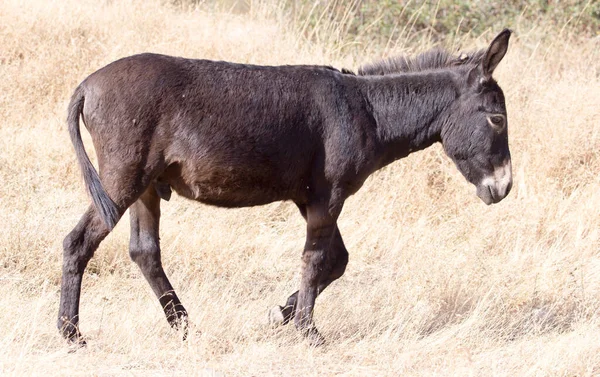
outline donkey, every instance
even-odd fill
[[[161,265],[159,239],[160,200],[169,200],[172,189],[181,196],[212,205],[230,208],[261,205],[276,201],[293,200],[307,224],[306,242],[302,256],[302,275],[299,290],[270,312],[271,321],[285,324],[291,320],[312,345],[325,342],[312,321],[316,297],[345,271],[349,256],[336,223],[346,198],[357,192],[369,175],[392,162],[439,142],[484,203],[496,203],[506,197],[513,185],[504,94],[491,75],[506,53],[511,32],[507,29],[496,36],[487,49],[465,57],[455,57],[445,51],[434,50],[414,58],[396,58],[361,68],[357,75],[325,66],[259,66],[180,58],[147,53],[120,59],[90,75],[76,88],[68,108],[68,129],[84,179],[93,202],[74,229],[65,237],[58,328],[65,338],[83,345],[84,341],[78,327],[80,293],[84,269],[102,240],[108,235],[125,211],[129,208],[131,233],[129,253],[156,294],[171,327],[186,327],[187,315]],[[79,124],[80,117],[90,133],[98,156],[99,174],[93,167],[82,143]]]

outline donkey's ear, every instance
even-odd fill
[[[511,34],[511,30],[505,29],[500,33],[499,33],[491,43],[486,52],[482,60],[481,65],[481,72],[486,80],[487,79],[491,78],[493,72],[505,55],[507,51],[509,39]]]

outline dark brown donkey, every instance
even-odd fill
[[[396,58],[360,69],[358,75],[321,66],[256,66],[146,54],[123,58],[90,75],[76,88],[69,107],[69,132],[93,202],[65,241],[58,329],[71,341],[82,342],[78,328],[80,290],[84,271],[95,250],[129,207],[131,228],[130,254],[155,292],[171,325],[185,324],[187,314],[161,266],[159,239],[160,200],[168,200],[172,189],[184,197],[217,206],[230,207],[254,206],[282,200],[294,201],[307,222],[307,236],[302,258],[302,276],[299,291],[289,297],[285,306],[272,309],[270,318],[286,323],[293,318],[297,327],[315,345],[323,341],[313,323],[313,308],[318,294],[343,274],[349,258],[336,222],[346,199],[356,192],[371,173],[394,161],[439,141],[465,178],[477,187],[477,195],[487,204],[499,202],[510,192],[512,180],[504,94],[491,75],[507,51],[510,31],[504,29],[486,49],[465,57],[456,57],[436,49],[412,59]],[[79,128],[80,115],[90,133],[97,152],[100,175],[94,169],[84,149]]]

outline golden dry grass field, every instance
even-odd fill
[[[292,203],[278,203],[256,208],[224,210],[177,198],[163,204],[161,235],[164,267],[190,315],[191,327],[187,341],[168,327],[160,306],[142,275],[128,257],[128,219],[126,215],[97,251],[84,276],[81,306],[81,327],[89,346],[74,351],[59,335],[55,325],[58,308],[63,238],[76,224],[89,202],[66,128],[66,107],[73,89],[87,75],[119,57],[147,51],[183,56],[263,64],[317,63],[352,68],[390,54],[419,51],[419,47],[393,43],[385,49],[344,40],[344,36],[306,39],[273,4],[257,4],[244,15],[178,7],[155,1],[81,1],[3,0],[0,4],[0,375],[255,376],[547,376],[600,376],[600,38],[587,39],[555,30],[551,37],[543,37],[545,30],[517,28],[508,53],[495,74],[507,97],[514,182],[512,193],[498,205],[484,206],[438,145],[392,164],[376,174],[346,203],[339,225],[351,255],[346,274],[319,297],[314,319],[329,343],[316,349],[300,339],[292,325],[274,330],[266,325],[267,311],[296,290],[306,225]],[[459,42],[466,49],[485,47],[499,29]],[[83,132],[88,151],[93,155],[89,134]]]

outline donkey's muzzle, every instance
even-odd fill
[[[509,193],[512,187],[512,175],[511,160],[507,159],[502,165],[495,168],[493,173],[483,178],[477,187],[477,195],[482,201],[488,205],[497,203],[506,197]]]

